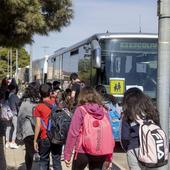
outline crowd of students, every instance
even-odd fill
[[[51,143],[48,137],[46,128],[42,125],[42,121],[47,125],[51,112],[50,108],[44,104],[45,102],[51,105],[55,104],[59,107],[66,108],[73,113],[72,119],[68,133],[67,139],[64,148],[64,159],[67,167],[70,167],[72,162],[72,170],[83,170],[87,165],[90,170],[106,170],[111,168],[112,154],[114,150],[114,137],[107,139],[113,142],[112,147],[110,144],[110,151],[105,152],[108,154],[98,155],[100,154],[93,155],[88,153],[82,141],[82,127],[87,113],[93,117],[96,121],[93,127],[97,127],[99,122],[106,116],[109,122],[110,121],[108,113],[109,109],[108,101],[112,103],[116,108],[115,98],[111,95],[107,94],[106,89],[101,85],[96,86],[96,88],[88,87],[79,79],[77,73],[72,73],[70,76],[70,85],[64,90],[61,89],[60,82],[56,81],[46,83],[41,85],[37,82],[33,82],[27,85],[21,98],[19,99],[17,95],[18,87],[15,81],[8,82],[6,79],[2,81],[0,92],[0,102],[7,101],[13,114],[12,120],[6,122],[6,148],[17,149],[16,137],[18,141],[23,141],[26,151],[25,158],[25,162],[27,170],[31,170],[35,153],[38,153],[40,157],[39,164],[39,170],[48,170],[50,162],[50,153],[52,158],[52,165],[54,170],[62,170],[61,161],[61,156],[63,148],[63,145]],[[125,92],[122,102],[122,108],[123,112],[121,113],[122,123],[121,135],[122,135],[121,142],[127,153],[128,163],[131,170],[142,169],[146,169],[140,163],[135,155],[134,150],[139,148],[139,124],[135,121],[137,116],[147,119],[152,119],[155,123],[159,124],[159,113],[148,97],[140,90],[136,88],[133,88]],[[10,138],[11,128],[13,128],[12,135],[12,139]],[[112,130],[109,124],[107,131]],[[105,144],[106,146],[109,142],[108,140]],[[73,160],[71,159],[74,152]]]

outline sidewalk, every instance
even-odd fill
[[[25,151],[24,146],[21,146],[17,149],[8,149],[4,148],[4,153],[6,158],[7,170],[25,170],[25,165],[24,161]],[[119,153],[114,153],[113,160],[115,167],[115,169],[113,170],[128,170],[125,154]],[[71,170],[71,168],[67,168],[65,165],[64,161],[62,161],[62,164],[63,170]],[[37,170],[38,163],[36,162],[34,162],[33,165],[33,170]],[[0,168],[1,170],[5,170],[5,167],[2,168],[4,169]],[[118,165],[119,167],[119,168],[117,167]],[[1,163],[0,165],[2,165]],[[88,170],[87,168],[86,170]],[[1,145],[2,147],[2,144]]]
[[[24,146],[21,146],[17,149],[4,149],[5,151],[6,160],[7,166],[7,170],[26,170],[24,160],[25,154],[25,150]],[[32,170],[37,170],[38,168],[38,164],[39,163],[35,162],[34,161]],[[70,170],[70,169],[66,167],[64,162],[62,160],[62,164],[63,170]]]
[[[4,142],[3,137],[0,133],[0,166],[1,168],[0,169],[5,170],[6,170],[6,164],[5,153],[4,149],[3,145],[4,147],[3,140]]]
[[[7,149],[3,146],[5,146],[4,141],[4,134],[2,126],[2,124],[0,124],[0,170],[25,170],[25,163],[24,159],[25,155],[25,150],[24,146],[19,146],[19,148],[17,149]],[[126,154],[118,150],[113,154],[113,158],[114,170],[128,170],[127,162],[126,158]],[[71,168],[67,168],[65,165],[64,161],[62,161],[62,164],[63,170],[71,170]],[[38,163],[36,162],[33,163],[33,169],[31,170],[37,170]],[[120,147],[115,147],[118,148]],[[52,170],[52,168],[50,169]],[[86,170],[88,170],[87,168]]]
[[[0,170],[26,170],[25,167],[24,159],[25,155],[25,151],[24,146],[21,146],[17,149],[6,149],[6,148],[2,146],[4,146],[3,141],[3,139],[0,135]],[[126,154],[120,151],[116,151],[113,155],[113,162],[114,166],[113,170],[129,170],[127,163]],[[31,170],[37,170],[38,168],[38,163],[36,162],[33,163],[33,169]],[[67,168],[65,165],[64,161],[62,161],[62,164],[63,170],[71,170],[71,168]],[[87,170],[88,170],[88,168],[84,169]],[[169,165],[170,167],[170,163],[169,161]],[[6,162],[5,160],[6,157]],[[52,168],[50,169],[52,170]]]

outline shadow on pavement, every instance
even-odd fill
[[[26,170],[25,163],[24,163],[20,164],[20,165],[17,170]]]
[[[25,163],[22,163],[22,164],[21,163],[17,170],[26,170],[26,166],[25,166]],[[33,162],[32,170],[38,170],[39,168],[38,168],[38,162]],[[13,170],[13,169],[9,169],[9,170]],[[15,169],[14,169],[15,170]]]
[[[4,132],[4,126],[2,122],[0,122],[0,156],[1,154],[0,159],[0,164],[1,168],[0,169],[2,170],[6,170],[6,162],[4,148],[4,134],[5,130]]]
[[[115,145],[114,153],[115,152],[120,153],[124,153],[124,151],[121,146],[120,142],[116,142]]]
[[[122,170],[120,168],[113,163],[112,165],[112,169],[110,170]]]
[[[8,165],[7,170],[19,170],[15,167],[13,167],[9,166]]]

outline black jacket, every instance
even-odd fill
[[[134,149],[139,147],[139,124],[135,123],[137,122],[133,122],[129,123],[123,116],[122,120],[121,131],[121,141],[120,141],[122,146],[125,151],[127,151],[131,149]]]

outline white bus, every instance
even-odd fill
[[[33,66],[33,77],[40,79],[45,79],[41,76],[45,75],[48,81],[53,80],[59,80],[62,82],[68,81],[71,73],[74,72],[78,73],[80,79],[84,81],[88,85],[95,86],[99,84],[105,85],[105,86],[111,93],[111,83],[116,77],[118,80],[123,80],[123,91],[129,87],[136,86],[140,87],[146,94],[153,98],[157,97],[156,96],[156,89],[157,65],[158,35],[154,34],[134,33],[104,33],[100,34],[96,34],[86,39],[67,48],[63,48],[56,51],[53,55],[49,56],[46,62],[48,66],[47,72],[43,74],[42,64],[42,60],[44,59],[35,61],[33,65],[37,65],[39,70],[40,71],[35,71]]]

